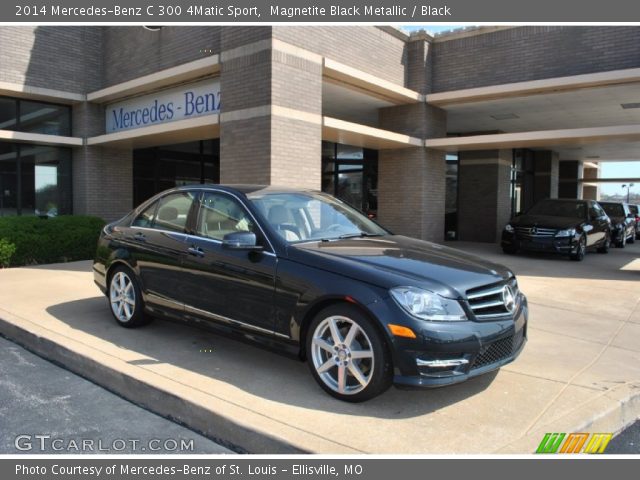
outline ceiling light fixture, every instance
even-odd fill
[[[631,109],[640,108],[640,102],[635,102],[633,103],[622,103],[621,106],[624,109]]]

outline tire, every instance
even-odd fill
[[[151,318],[145,314],[141,292],[135,276],[129,268],[122,266],[117,266],[110,276],[108,288],[108,299],[111,312],[114,318],[119,325],[126,328],[135,328],[146,324],[150,322]]]
[[[621,239],[616,243],[616,247],[619,248],[625,248],[626,244],[626,237],[624,234]]]
[[[599,247],[597,248],[597,252],[601,254],[607,254],[609,251],[611,242],[610,239],[610,235],[607,231],[603,244]]]
[[[580,238],[577,250],[575,253],[570,254],[570,259],[574,261],[581,261],[583,260],[586,253],[586,238],[583,234]]]
[[[390,353],[382,336],[371,321],[355,307],[344,303],[326,308],[316,315],[309,326],[306,343],[307,362],[314,378],[327,393],[340,400],[355,403],[368,400],[386,391],[392,383],[393,371]],[[358,358],[353,358],[354,352],[358,352]]]
[[[635,242],[635,234],[630,235],[627,241],[630,244],[634,244]]]

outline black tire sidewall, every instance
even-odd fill
[[[355,403],[366,401],[384,392],[390,387],[393,377],[393,368],[389,349],[380,332],[374,325],[372,321],[356,307],[346,304],[338,304],[327,307],[315,315],[308,328],[305,341],[306,353],[306,359],[313,377],[323,390],[332,396],[343,401]],[[315,330],[322,321],[330,316],[344,316],[357,323],[369,338],[374,355],[374,369],[373,376],[365,389],[355,394],[349,395],[343,395],[335,391],[325,384],[316,371],[311,356],[312,340]]]

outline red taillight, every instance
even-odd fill
[[[636,215],[635,220],[636,218],[636,222],[640,222],[640,216]]]

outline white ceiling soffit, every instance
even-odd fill
[[[325,140],[349,145],[375,149],[391,149],[417,147],[423,146],[423,140],[405,135],[329,117],[323,117],[322,132],[322,139]]]
[[[372,125],[378,123],[378,110],[382,108],[394,106],[395,104],[387,100],[373,96],[368,93],[361,90],[346,86],[329,79],[324,79],[322,87],[322,109],[323,115],[331,117],[338,118],[357,123]]]
[[[519,132],[557,129],[580,128],[640,124],[640,108],[623,108],[621,104],[640,103],[640,82],[627,84],[542,94],[523,97],[497,99],[471,103],[444,106],[447,112],[447,130],[451,133],[461,133],[485,131]]]

